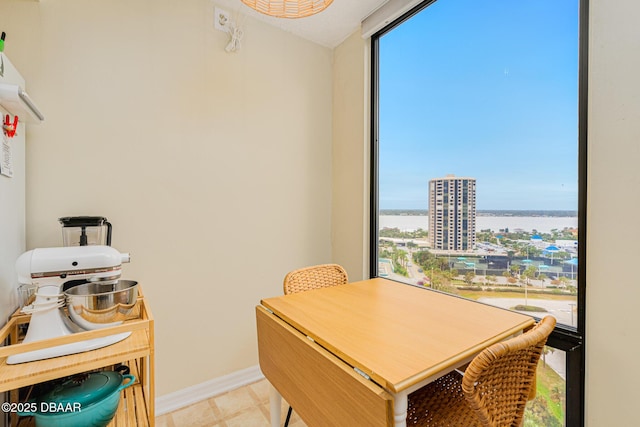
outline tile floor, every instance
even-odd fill
[[[270,427],[269,402],[269,386],[266,379],[228,392],[161,416],[156,417],[156,427]],[[294,411],[289,424],[290,427],[306,427],[305,423],[300,419]],[[282,411],[282,425],[286,416],[288,405],[283,400]]]

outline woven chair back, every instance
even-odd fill
[[[283,286],[285,294],[295,293],[320,288],[344,284],[348,283],[348,277],[344,268],[337,264],[324,264],[304,268],[292,271],[285,276]]]
[[[490,346],[473,359],[465,371],[462,381],[462,389],[468,403],[478,416],[482,425],[488,427],[518,426],[522,425],[525,407],[529,399],[535,396],[536,370],[544,346],[549,335],[555,327],[556,319],[551,316],[546,316],[535,326],[523,334],[511,339]]]

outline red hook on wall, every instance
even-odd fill
[[[13,125],[10,120],[10,116],[7,114],[5,117],[3,125],[4,134],[9,138],[13,138],[15,135],[17,130],[18,124],[19,119],[18,116],[14,116]]]

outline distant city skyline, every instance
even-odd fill
[[[380,39],[380,114],[379,137],[380,141],[379,194],[380,209],[428,209],[428,180],[452,174],[477,178],[477,210],[577,210],[578,196],[578,43],[577,0],[540,0],[535,2],[452,0],[440,0]]]

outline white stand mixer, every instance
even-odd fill
[[[32,304],[24,307],[21,311],[32,315],[24,342],[26,343],[68,335],[84,330],[77,326],[67,317],[62,309],[65,304],[63,289],[64,284],[70,281],[115,281],[121,276],[121,264],[130,261],[129,254],[120,252],[109,246],[94,246],[82,246],[34,249],[21,255],[16,262],[19,285],[36,285],[36,298]],[[75,342],[12,355],[7,358],[7,364],[16,364],[83,352],[107,346],[127,338],[132,332],[127,332],[103,337]]]

